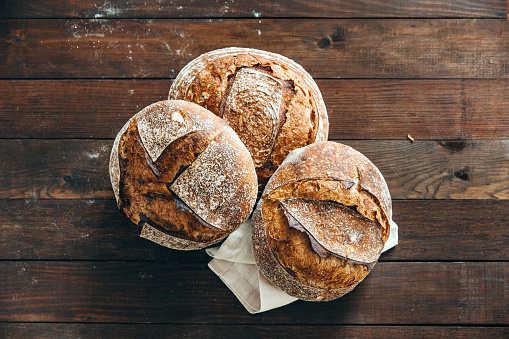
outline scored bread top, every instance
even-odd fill
[[[289,221],[289,225],[308,234],[314,250],[322,257],[327,256],[327,251],[339,257],[354,263],[369,264],[374,263],[380,255],[383,245],[380,229],[376,223],[364,217],[352,210],[334,202],[303,198],[294,198],[280,201]]]
[[[391,201],[387,186],[381,174],[371,162],[360,153],[347,146],[331,142],[320,142],[292,151],[266,185],[253,216],[253,250],[257,265],[266,278],[283,291],[300,299],[315,301],[335,299],[350,291],[367,276],[377,261],[390,230],[389,220],[392,216]]]
[[[249,153],[236,134],[225,122],[202,107],[193,103],[176,100],[158,102],[147,107],[131,118],[121,130],[115,140],[110,159],[110,175],[112,184],[119,207],[135,223],[143,223],[178,236],[174,239],[161,237],[159,233],[145,231],[145,237],[169,247],[183,249],[203,248],[203,242],[222,240],[209,233],[214,232],[223,238],[230,232],[237,228],[250,214],[255,203],[257,192],[257,182],[256,173]],[[203,227],[208,228],[214,231],[206,231]]]
[[[328,135],[328,117],[321,93],[311,76],[299,65],[290,59],[274,53],[248,48],[225,48],[206,53],[193,60],[182,69],[170,88],[169,99],[182,99],[197,103],[223,118],[231,125],[251,153],[261,183],[266,183],[274,171],[292,149],[298,148],[314,142],[325,141]]]
[[[172,84],[169,94],[169,100],[176,99],[188,96],[189,90],[195,78],[203,69],[217,61],[225,63],[227,61],[221,61],[233,56],[246,56],[251,57],[252,61],[247,63],[253,65],[263,60],[272,62],[277,69],[278,75],[286,70],[290,71],[294,74],[298,74],[300,79],[310,88],[320,114],[318,134],[316,136],[316,141],[323,141],[327,140],[328,132],[328,120],[327,113],[323,99],[317,85],[309,73],[300,65],[291,59],[276,53],[250,48],[230,47],[212,51],[201,55],[190,62],[180,71],[177,77]],[[210,110],[217,115],[221,99],[219,99],[215,106],[217,111]],[[223,76],[228,77],[233,73],[228,73]],[[219,88],[219,90],[226,90],[226,88]],[[293,79],[284,79],[288,81]]]
[[[279,121],[280,109],[283,92],[283,86],[280,80],[269,75],[250,68],[243,68],[236,73],[235,80],[231,86],[226,96],[221,109],[222,117],[237,133],[252,155],[253,161],[256,167],[259,167],[266,163],[274,144],[279,126]]]
[[[265,196],[277,188],[291,182],[295,182],[307,179],[329,179],[342,181],[345,187],[357,186],[375,197],[385,215],[385,223],[392,219],[392,203],[389,191],[386,182],[378,168],[367,158],[362,154],[349,146],[333,142],[328,141],[313,144],[292,151],[278,169],[278,174],[273,176],[266,186],[262,196]]]
[[[280,261],[280,256],[270,248],[270,240],[267,236],[267,229],[262,210],[263,201],[260,199],[257,207],[253,213],[252,224],[253,253],[258,267],[263,275],[274,285],[285,293],[303,300],[312,301],[325,301],[337,298],[349,292],[355,287],[356,283],[344,283],[339,286],[325,288],[304,278],[299,277]],[[347,280],[352,280],[350,276],[353,273],[357,282],[362,280],[366,276],[367,272],[362,272],[362,267],[360,270],[355,269],[340,273],[340,278],[344,276],[348,275]],[[348,269],[352,265],[343,265]],[[293,248],[293,244],[289,244],[290,248]],[[328,272],[323,273],[328,276]]]
[[[241,153],[239,149],[232,147],[225,147],[225,145],[241,144],[236,134],[229,133],[222,131],[184,172],[174,181],[170,188],[183,201],[199,216],[208,223],[217,228],[230,232],[243,222],[247,213],[242,211],[242,206],[252,200],[252,192],[257,191],[256,176],[253,170],[249,168],[249,163],[241,161]],[[251,210],[253,205],[251,202]]]
[[[115,138],[110,158],[109,171],[110,169],[110,178],[116,199],[118,204],[119,198],[119,185],[120,171],[118,154],[118,150],[120,139],[131,123],[134,117],[136,118],[137,128],[144,148],[150,156],[152,161],[155,162],[166,148],[170,144],[177,139],[192,132],[202,130],[210,130],[224,124],[221,120],[195,105],[191,103],[180,100],[166,100],[151,104],[143,109],[127,121]]]
[[[198,110],[187,102],[169,101],[168,100],[155,103],[144,109],[137,114],[137,123],[138,131],[144,146],[153,161],[155,162],[167,146],[177,139],[192,132],[200,130],[209,130],[214,128],[218,122],[212,120],[210,116],[205,114],[202,110]],[[188,113],[193,111],[193,115]]]

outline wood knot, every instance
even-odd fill
[[[321,48],[325,48],[331,45],[331,39],[327,37],[323,37],[318,43],[318,46]]]
[[[343,28],[336,28],[330,36],[324,37],[323,38],[319,40],[318,45],[320,48],[326,48],[330,46],[334,43],[343,42],[346,40],[346,36],[345,31]]]
[[[469,181],[470,179],[470,174],[469,176],[470,170],[468,167],[464,167],[466,168],[460,170],[454,171],[454,176],[460,179],[465,181]]]

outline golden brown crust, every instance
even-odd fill
[[[120,208],[136,225],[145,222],[159,229],[180,238],[208,243],[218,238],[226,236],[226,232],[219,232],[205,225],[189,210],[183,210],[177,206],[177,197],[168,189],[167,184],[173,182],[178,173],[194,162],[196,156],[208,146],[210,131],[196,132],[179,139],[173,143],[165,150],[156,163],[152,163],[153,169],[149,166],[145,151],[140,141],[135,118],[131,124],[120,141]],[[160,173],[158,177],[154,172]]]
[[[280,123],[280,109],[283,92],[283,85],[281,81],[263,72],[253,68],[241,68],[230,80],[230,84],[227,92],[223,98],[220,110],[221,117],[234,129],[250,152],[256,167],[261,167],[266,163],[270,154],[276,138]]]
[[[241,48],[228,48],[207,53],[191,61],[180,73],[172,85],[169,95],[169,99],[182,99],[196,103],[208,109],[217,115],[226,118],[250,151],[256,167],[260,183],[265,184],[290,151],[317,141],[325,141],[328,133],[328,122],[326,109],[318,87],[309,74],[300,66],[291,60],[276,54],[258,50]],[[258,128],[252,124],[260,124]]]
[[[356,285],[344,288],[329,288],[327,289],[313,286],[298,279],[291,275],[282,265],[270,248],[266,234],[265,224],[262,215],[262,209],[260,205],[263,202],[260,200],[257,207],[253,213],[252,224],[253,250],[256,262],[258,267],[264,276],[274,285],[286,293],[297,298],[308,301],[328,301],[338,298],[351,291]]]
[[[308,235],[313,250],[323,258],[332,255],[348,260],[348,262],[368,265],[377,261],[383,248],[383,241],[378,223],[368,219],[356,211],[334,201],[303,198],[292,198],[279,201],[290,227],[294,228]]]
[[[256,174],[248,152],[233,131],[223,121],[197,105],[181,101],[175,102],[162,102],[151,105],[133,117],[117,138],[118,180],[113,180],[115,166],[111,162],[112,182],[118,182],[118,198],[119,208],[135,223],[139,225],[144,237],[163,245],[177,249],[195,249],[204,247],[221,240],[238,227],[250,214],[256,198]],[[222,178],[235,178],[221,184],[222,191],[213,193],[207,185],[201,185],[193,197],[184,194],[180,188],[184,177],[188,177],[187,183],[192,184],[196,176],[206,176],[193,169],[198,162],[202,168],[218,167],[220,161],[222,168]],[[213,195],[223,199],[213,208],[208,204],[203,205],[198,211],[194,202]],[[166,123],[163,118],[156,116],[154,111],[185,123],[175,125],[182,131],[166,130],[173,122]],[[214,144],[216,157],[204,160],[202,155],[208,152]],[[146,128],[144,140],[151,140],[145,145],[140,128]],[[149,117],[144,126],[138,121],[145,117]],[[217,157],[217,153],[232,155],[228,157]],[[235,204],[235,209],[227,207],[232,204],[231,199]],[[211,171],[215,183],[219,180]],[[147,145],[156,152],[148,152]],[[150,135],[151,131],[159,136]]]
[[[253,192],[257,192],[256,175],[253,169],[252,161],[246,161],[250,155],[230,145],[243,145],[234,133],[229,133],[230,129],[224,129],[216,134],[205,150],[201,152],[197,158],[170,186],[170,190],[174,193],[201,218],[211,225],[226,232],[233,232],[249,215],[253,207]]]
[[[310,145],[292,152],[269,181],[254,213],[253,222],[253,240],[255,257],[262,273],[274,284],[290,295],[306,300],[330,300],[338,297],[351,290],[369,273],[371,266],[349,261],[335,255],[319,253],[315,250],[308,234],[290,226],[289,220],[281,203],[289,199],[302,198],[347,206],[352,208],[363,217],[370,219],[369,223],[352,225],[358,232],[365,232],[365,227],[376,225],[379,229],[377,244],[351,249],[356,250],[366,249],[372,253],[356,253],[356,258],[378,258],[382,245],[388,237],[391,200],[385,182],[374,165],[362,155],[347,146],[331,142]],[[327,244],[326,233],[315,232],[313,236],[322,237],[321,244]],[[339,250],[329,243],[329,250],[333,252]],[[384,210],[385,206],[389,206],[389,210]],[[383,185],[378,183],[383,180]]]
[[[147,223],[144,223],[140,232],[140,237],[147,239],[160,245],[166,247],[179,250],[196,250],[201,249],[204,247],[203,243],[181,238],[176,237],[172,236],[167,233],[163,232]],[[222,240],[222,238],[218,238],[215,240],[210,242],[209,246]]]
[[[374,216],[382,228],[382,235],[385,243],[389,235],[389,222],[392,218],[392,202],[387,185],[380,171],[362,154],[348,146],[333,142],[320,142],[292,151],[281,165],[277,175],[273,176],[263,192],[264,197],[280,186],[297,181],[312,179],[329,179],[341,182],[346,191],[351,187],[356,187],[355,191],[350,190],[351,194],[357,194],[356,200],[380,206],[380,213],[373,216],[365,214],[359,209],[360,213],[372,220]],[[363,204],[359,204],[358,209],[363,208]]]

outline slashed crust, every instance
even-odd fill
[[[140,237],[147,239],[160,245],[166,247],[179,250],[198,250],[204,247],[203,243],[185,239],[181,238],[175,237],[167,233],[163,232],[147,223],[144,223],[140,232]],[[210,245],[219,242],[224,239],[226,235],[223,237],[219,237],[207,244]]]
[[[253,250],[256,262],[258,267],[264,276],[273,284],[281,290],[290,295],[300,299],[308,301],[328,301],[338,298],[351,291],[356,285],[343,288],[331,288],[327,289],[316,287],[301,281],[290,274],[281,264],[272,251],[268,243],[265,226],[262,215],[261,200],[260,200],[257,207],[253,213],[252,224]]]
[[[283,208],[286,218],[290,226],[308,235],[313,250],[323,258],[332,255],[345,259],[352,263],[358,263],[368,265],[377,261],[383,248],[383,243],[378,223],[365,218],[356,211],[341,204],[332,201],[303,198],[292,198],[278,201]]]
[[[389,227],[388,216],[392,216],[390,196],[385,181],[375,166],[361,154],[347,146],[331,142],[315,144],[293,151],[276,172],[267,185],[254,213],[253,222],[253,238],[255,258],[262,273],[273,283],[287,293],[301,299],[318,301],[334,299],[348,292],[367,276],[372,266],[351,262],[334,255],[322,256],[314,250],[308,234],[290,226],[281,202],[290,199],[300,198],[337,203],[352,208],[364,217],[377,224],[380,228],[383,244],[388,237]]]
[[[373,215],[364,215],[361,210],[358,211],[370,220],[377,219],[382,228],[382,235],[385,243],[389,235],[389,222],[392,218],[392,202],[386,182],[379,170],[369,159],[351,147],[337,143],[328,141],[314,144],[291,151],[278,170],[278,174],[273,176],[263,192],[264,197],[280,186],[301,180],[322,178],[335,180],[342,183],[344,187],[356,187],[358,192],[362,193],[380,207],[380,213]]]
[[[279,129],[280,109],[283,93],[283,85],[281,81],[265,73],[252,68],[242,68],[236,73],[234,78],[230,80],[231,84],[227,93],[224,97],[220,108],[221,116],[237,133],[250,152],[256,167],[261,167],[266,163],[271,152]]]
[[[265,184],[290,151],[312,143],[326,140],[328,133],[328,119],[326,109],[320,91],[311,76],[299,65],[292,60],[277,54],[259,50],[244,48],[225,48],[204,54],[193,60],[180,72],[170,89],[169,99],[182,99],[196,103],[208,109],[222,118],[226,100],[228,101],[231,88],[235,86],[236,75],[246,69],[267,74],[271,78],[281,82],[283,89],[281,99],[276,101],[278,86],[272,86],[268,95],[270,103],[266,106],[279,106],[278,124],[267,123],[260,129],[246,128],[246,121],[259,120],[262,115],[255,112],[260,110],[259,104],[252,112],[248,106],[241,107],[234,121],[229,121],[241,139],[247,145],[254,159],[260,183]],[[256,96],[260,88],[259,84],[251,88],[251,94]],[[256,84],[256,76],[251,81]],[[268,135],[260,137],[262,132]],[[272,126],[268,131],[262,131]]]
[[[117,137],[110,161],[110,174],[119,207],[134,223],[138,224],[143,237],[165,246],[177,249],[193,249],[202,248],[223,239],[240,225],[250,214],[255,203],[257,188],[254,166],[247,150],[230,127],[220,119],[196,104],[182,101],[163,101],[149,106],[129,120]],[[225,167],[225,176],[236,178],[224,184],[223,192],[231,192],[216,206],[204,205],[201,210],[193,209],[193,198],[184,195],[175,181],[188,171],[202,154],[213,144],[220,145],[215,147],[217,153],[225,153],[233,156],[219,158],[213,157],[201,162],[202,166]],[[201,191],[196,191],[197,197],[214,195],[221,199],[221,192],[212,193],[207,191],[208,187],[200,187]],[[226,208],[227,202],[235,205],[235,210]],[[219,207],[219,220],[214,214]],[[216,221],[211,225],[210,214]]]
[[[236,135],[228,133],[232,129],[225,129],[218,133],[204,151],[200,153],[195,161],[172,183],[170,190],[177,195],[197,214],[209,224],[224,231],[230,232],[236,229],[249,215],[253,207],[253,192],[257,191],[256,175],[252,168],[252,163],[243,160],[244,155],[239,148],[231,147],[234,143],[241,144]]]

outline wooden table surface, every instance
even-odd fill
[[[124,0],[2,0],[0,10],[0,338],[103,338],[188,337],[192,338],[249,337],[270,338],[415,337],[509,337],[509,26],[506,0],[335,0],[226,1],[182,0],[132,1]],[[340,299],[325,303],[298,302],[266,313],[251,316],[207,266],[209,259],[204,251],[182,252],[166,249],[136,236],[135,226],[117,210],[107,172],[113,138],[128,118],[150,103],[166,98],[171,82],[185,64],[202,53],[229,46],[251,47],[279,53],[298,61],[314,77],[322,91],[330,117],[330,139],[349,144],[369,157],[386,177],[393,199],[394,219],[400,226],[400,245],[383,255],[372,273],[353,292]]]

